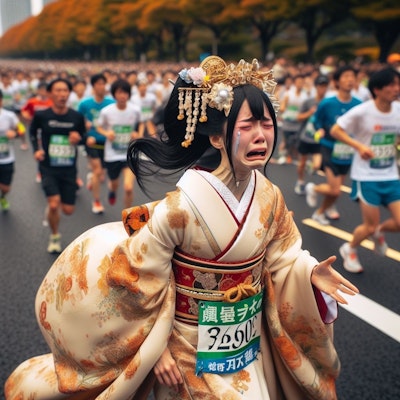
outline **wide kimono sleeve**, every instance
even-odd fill
[[[332,400],[336,398],[335,381],[339,373],[340,365],[338,357],[333,344],[332,326],[324,324],[319,311],[311,281],[311,274],[318,261],[302,248],[301,236],[295,224],[292,216],[288,211],[281,193],[275,186],[275,208],[268,233],[268,241],[266,254],[264,262],[265,305],[266,327],[273,350],[275,364],[281,381],[282,389],[288,399],[298,398],[299,387],[304,393],[304,398]]]
[[[75,394],[79,392],[97,393],[97,399],[127,399],[142,393],[141,385],[165,348],[172,330],[175,311],[175,287],[171,266],[171,260],[175,247],[181,243],[185,228],[185,212],[178,207],[179,191],[170,194],[162,201],[157,204],[127,210],[123,216],[124,223],[118,222],[99,225],[89,230],[73,241],[53,264],[41,285],[36,296],[36,313],[40,329],[51,350],[51,354],[37,357],[21,364],[10,377],[7,384],[8,398],[13,398],[14,393],[26,392],[38,398],[52,398],[43,396],[45,384],[33,387],[32,382],[47,382],[56,378],[55,389],[49,388],[52,393],[56,390],[62,393]],[[33,368],[40,361],[44,368]]]

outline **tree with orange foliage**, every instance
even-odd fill
[[[373,29],[375,37],[379,45],[380,50],[379,61],[385,62],[389,54],[391,49],[400,35],[400,11],[399,2],[396,0],[382,0],[378,1],[374,0],[351,0],[352,5],[351,12],[359,22],[366,23],[371,25]]]

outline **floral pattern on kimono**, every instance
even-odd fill
[[[312,268],[319,263],[301,248],[301,237],[279,190],[259,172],[254,173],[255,185],[244,221],[237,221],[215,189],[193,170],[188,170],[176,191],[170,193],[161,201],[124,211],[122,223],[108,223],[91,229],[73,241],[53,264],[40,287],[36,299],[36,312],[40,328],[52,353],[25,361],[12,373],[5,385],[6,399],[62,399],[64,394],[88,394],[81,398],[120,399],[140,398],[143,383],[167,345],[185,378],[178,394],[156,384],[155,393],[166,399],[246,399],[257,381],[269,389],[267,395],[272,400],[308,398],[313,399],[336,399],[335,382],[339,372],[339,362],[333,345],[331,328],[321,320],[310,280]],[[261,344],[262,357],[244,370],[226,377],[215,374],[195,375],[197,328],[174,321],[175,305],[175,285],[170,262],[176,248],[191,256],[225,262],[247,260],[265,251],[262,263],[262,279],[265,292]],[[190,193],[201,182],[210,212],[197,215],[192,204],[199,201]],[[199,222],[199,216],[206,219],[221,251],[218,255]],[[215,216],[225,214],[224,224],[216,224]]]

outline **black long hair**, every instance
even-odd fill
[[[193,87],[178,78],[164,111],[164,122],[165,134],[158,140],[151,138],[143,138],[132,141],[129,145],[127,156],[128,164],[134,174],[141,189],[146,192],[144,177],[152,176],[157,173],[161,176],[167,177],[178,171],[184,170],[194,165],[211,146],[209,136],[222,134],[226,128],[226,147],[231,167],[232,163],[231,155],[233,131],[239,111],[244,101],[248,101],[252,113],[256,119],[263,119],[265,103],[273,121],[274,129],[274,143],[272,153],[275,148],[277,140],[277,124],[275,112],[270,100],[264,92],[252,85],[243,85],[235,87],[232,106],[227,118],[224,113],[213,108],[207,107],[207,122],[197,123],[194,139],[190,146],[184,149],[181,144],[186,133],[186,119],[177,120],[179,87]],[[144,154],[151,162],[145,161]]]

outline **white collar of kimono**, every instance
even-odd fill
[[[239,222],[241,222],[250,203],[254,189],[255,183],[255,176],[254,172],[251,174],[249,182],[243,195],[239,202],[237,199],[227,186],[219,179],[214,175],[206,171],[202,170],[197,170],[197,172],[203,176],[214,188],[220,195],[224,200],[228,206]]]

